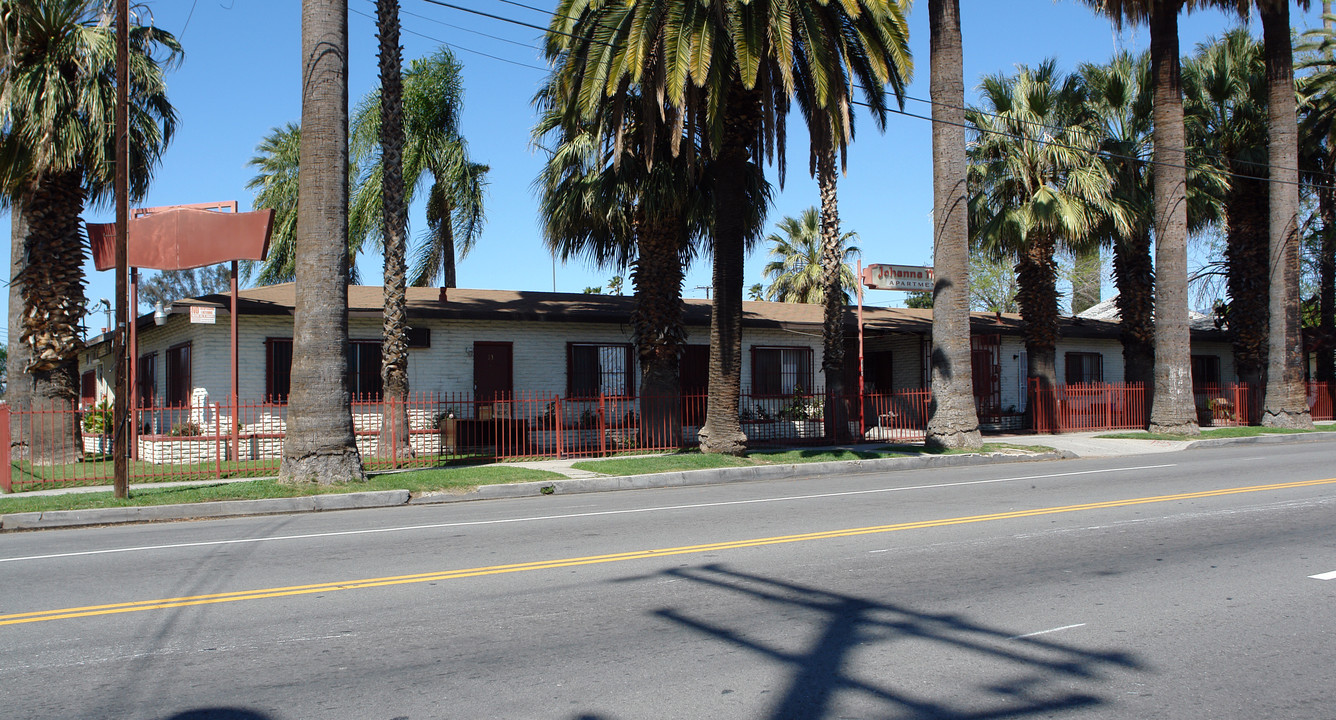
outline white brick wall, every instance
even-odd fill
[[[512,342],[514,390],[565,394],[567,342],[632,343],[630,325],[550,322],[519,322],[500,324],[488,321],[418,319],[413,325],[431,330],[431,348],[410,350],[409,376],[412,392],[471,395],[473,388],[473,342]],[[225,402],[230,393],[229,328],[227,312],[219,311],[216,325],[190,324],[188,315],[173,314],[166,325],[142,328],[139,338],[139,356],[157,352],[155,390],[159,398],[166,392],[166,349],[189,340],[192,345],[192,384],[206,391],[211,402]],[[266,388],[265,339],[292,337],[291,316],[242,316],[239,326],[239,395],[243,402],[261,400]],[[920,388],[924,383],[921,345],[917,335],[901,334],[867,339],[865,351],[892,351],[895,389]],[[819,385],[822,344],[819,334],[772,329],[744,328],[742,385],[752,386],[751,349],[755,347],[807,347],[813,349],[813,378]],[[1102,354],[1105,382],[1123,381],[1123,361],[1120,343],[1115,339],[1061,339],[1057,345],[1058,382],[1065,382],[1065,352],[1096,352]],[[1001,348],[1002,409],[1021,408],[1025,369],[1019,362],[1024,342],[1017,336],[1003,336]],[[97,370],[99,399],[109,396],[113,382],[111,358],[86,351],[81,359],[80,370]],[[1214,342],[1193,344],[1192,353],[1219,355],[1222,381],[1237,380],[1230,344]],[[382,323],[373,318],[352,318],[348,327],[351,340],[378,340]],[[692,344],[709,344],[708,327],[690,327],[687,341]]]

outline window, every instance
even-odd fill
[[[292,338],[269,338],[265,340],[266,352],[266,378],[265,401],[280,404],[286,403],[290,392],[293,343]]]
[[[893,376],[893,360],[892,351],[883,350],[866,352],[864,358],[864,387],[866,392],[873,393],[890,393],[894,391]]]
[[[634,394],[634,385],[631,373],[633,367],[632,346],[628,344],[596,344],[568,343],[567,396],[573,398],[589,398],[601,395],[628,396]]]
[[[382,353],[382,346],[379,340],[373,341],[352,341],[349,346],[347,358],[348,366],[348,386],[353,398],[380,399],[383,388],[381,375]]]
[[[191,374],[191,343],[186,343],[169,348],[165,353],[166,372],[166,387],[165,402],[167,406],[183,407],[189,404],[192,387]]]
[[[407,329],[406,335],[407,347],[411,349],[423,349],[431,347],[431,335],[430,328],[410,328]]]
[[[1066,384],[1091,383],[1098,383],[1103,382],[1102,365],[1102,355],[1098,353],[1080,352],[1067,352],[1066,356]]]
[[[1213,355],[1191,355],[1192,379],[1194,391],[1199,391],[1206,386],[1218,386],[1221,380],[1220,375],[1220,357]]]
[[[803,347],[785,348],[752,347],[752,390],[755,395],[790,395],[800,391],[809,392],[813,391],[812,374],[812,349]]]
[[[157,353],[149,353],[138,358],[136,374],[137,400],[139,407],[154,407],[157,399],[156,384],[156,359]]]

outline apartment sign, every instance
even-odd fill
[[[872,264],[863,269],[862,283],[869,289],[901,291],[932,291],[934,287],[934,273],[932,267],[882,264]]]
[[[203,306],[190,306],[190,322],[193,324],[216,324],[216,308]]]

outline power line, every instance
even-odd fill
[[[406,28],[401,28],[402,31],[457,50],[485,57],[502,62],[547,73],[548,68],[529,64],[494,55],[449,42]],[[374,17],[350,7],[350,12],[375,21]]]
[[[1050,139],[1029,138],[1023,135],[938,119],[901,110],[888,109],[894,114],[935,123],[943,123],[978,132],[1062,148],[1112,160],[1124,160],[1187,170],[1198,169],[1185,164],[1141,158],[1136,156],[1079,147]],[[615,48],[616,45],[569,33],[554,30],[504,16],[466,8],[439,0],[422,0],[428,3],[520,26]],[[1008,118],[982,110],[905,95],[905,99],[931,105],[936,105],[1056,131],[1065,131],[1070,129],[1030,120]],[[1319,189],[1336,189],[1336,187],[1270,178],[1261,178],[1225,170],[1220,173],[1226,176]],[[576,20],[580,19],[542,9],[512,0],[496,0],[503,3],[545,14],[550,17]],[[475,51],[469,51],[492,58],[535,69],[548,70]],[[1247,161],[1239,162],[1270,169],[1270,164]],[[507,42],[541,51],[539,47],[515,41]],[[1309,173],[1336,179],[1336,173],[1319,172]],[[852,104],[872,109],[868,103],[851,100]],[[593,27],[606,29],[604,24],[592,19]],[[1298,169],[1276,167],[1275,169],[1306,172]],[[414,33],[430,39],[434,39],[420,33]],[[1213,160],[1225,160],[1214,155]],[[866,90],[860,86],[852,86],[860,90]]]

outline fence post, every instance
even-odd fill
[[[555,396],[553,403],[555,410],[555,436],[556,440],[555,455],[557,459],[563,459],[563,444],[562,429],[563,425],[562,414],[561,395]]]
[[[606,455],[606,428],[605,405],[605,395],[600,391],[599,398],[597,421],[597,429],[599,436],[599,446],[600,456]]]
[[[12,493],[12,476],[11,453],[12,444],[11,427],[11,409],[7,403],[0,402],[0,441],[4,445],[0,452],[0,490],[6,493]]]

